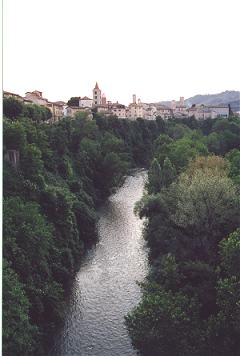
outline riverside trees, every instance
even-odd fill
[[[79,267],[85,246],[95,240],[96,206],[110,194],[113,187],[117,186],[127,171],[130,163],[124,142],[114,134],[100,131],[95,121],[89,121],[85,118],[66,119],[54,125],[38,124],[33,117],[4,117],[4,155],[10,150],[17,150],[19,154],[19,163],[16,169],[8,160],[4,160],[4,195],[3,254],[4,258],[3,281],[3,355],[46,355],[46,344],[52,339],[57,327],[62,323],[64,318],[66,294],[76,271]]]
[[[155,157],[149,171],[148,194],[136,205],[139,214],[148,218],[145,234],[150,251],[151,270],[147,280],[142,286],[143,294],[142,301],[125,319],[134,346],[143,355],[149,356],[232,355],[239,355],[240,322],[239,313],[240,292],[239,275],[240,247],[239,232],[240,221],[239,210],[240,206],[239,181],[238,143],[235,137],[228,144],[233,150],[227,153],[225,158],[207,154],[212,147],[207,136],[188,132],[187,136],[174,141],[166,136],[160,136],[155,143]],[[161,183],[162,171],[160,164],[169,156],[176,165],[178,177],[173,178],[171,185],[165,186]],[[192,137],[197,137],[201,142],[197,143]],[[226,123],[227,131],[230,124]],[[215,124],[218,129],[222,126]]]
[[[96,120],[89,120],[85,117],[66,118],[55,124],[46,124],[43,120],[39,121],[29,108],[20,103],[20,112],[10,106],[4,108],[3,130],[4,136],[4,156],[7,157],[8,151],[15,150],[19,152],[19,161],[16,168],[6,158],[3,163],[4,207],[3,254],[4,258],[3,283],[3,345],[4,355],[45,355],[48,344],[52,339],[57,327],[63,323],[66,297],[69,287],[80,264],[84,250],[96,237],[95,225],[97,217],[96,208],[122,181],[129,168],[147,165],[152,155],[152,144],[159,134],[164,132],[163,121],[151,122],[118,120],[114,118],[106,118],[96,115]],[[6,99],[8,104],[13,101]]]

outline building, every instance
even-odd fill
[[[163,119],[168,119],[172,117],[173,117],[173,112],[175,111],[171,108],[165,105],[157,105],[156,110],[156,116],[160,116]]]
[[[80,96],[79,101],[79,107],[92,108],[93,104],[93,99],[91,99],[86,96],[82,98]]]
[[[32,92],[26,92],[25,95],[25,99],[29,100],[33,103],[39,105],[48,107],[48,99],[44,98],[43,99],[42,92],[38,91],[39,90],[35,90]]]
[[[228,118],[230,114],[230,106],[228,105],[215,105],[217,106],[212,105],[211,106],[207,106],[209,110],[210,110],[217,113],[217,117],[219,117]]]
[[[64,115],[64,111],[66,107],[66,103],[62,101],[52,102],[45,98],[43,98],[42,93],[41,91],[36,90],[32,92],[26,92],[25,95],[24,101],[30,103],[46,107],[50,110],[52,114],[52,118],[49,120],[52,122],[56,122],[60,120]]]
[[[228,118],[230,113],[230,109],[228,105],[224,105],[208,106],[201,104],[203,105],[192,105],[192,107],[188,109],[188,117],[194,117],[198,120],[204,120],[208,118],[214,119],[218,117]]]
[[[98,85],[97,81],[93,90],[93,105],[101,105],[102,103],[101,91],[98,86]]]
[[[157,115],[157,108],[155,106],[147,104],[144,103],[143,105],[144,115],[144,119],[149,120],[155,120]]]
[[[52,113],[51,123],[52,122],[56,122],[60,120],[64,115],[65,109],[67,106],[65,102],[61,101],[56,101],[58,102],[48,102],[47,108],[48,107]]]
[[[186,105],[185,104],[184,97],[180,97],[180,99],[177,103],[174,99],[171,104],[172,112],[172,116],[174,116],[176,118],[181,118],[188,117],[188,113],[187,109],[188,109]]]
[[[86,108],[82,108],[78,106],[67,106],[65,112],[67,117],[69,117],[74,118],[77,113],[87,113],[87,117],[88,119],[92,119],[93,117],[91,110],[92,109]]]
[[[111,105],[109,105],[109,109],[112,113],[114,115],[118,117],[119,118],[126,118],[126,114],[125,105],[121,104],[120,105],[117,101],[117,103],[115,103]]]
[[[108,110],[110,110],[108,105],[98,105],[96,108],[96,112],[101,113],[105,113],[110,111]]]
[[[102,96],[102,105],[106,105],[107,103],[106,95],[104,93]]]
[[[3,98],[13,98],[23,102],[24,100],[25,99],[21,96],[17,94],[6,91],[3,91]]]
[[[133,94],[133,102],[128,105],[128,110],[126,110],[126,118],[131,119],[129,120],[134,120],[138,118],[143,118],[144,116],[144,109],[143,104],[142,104],[140,99],[138,99],[138,103],[136,103],[136,96],[137,95]]]

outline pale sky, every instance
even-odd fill
[[[126,104],[132,101],[132,93],[145,102],[178,99],[180,95],[187,98],[196,94],[216,93],[227,90],[240,90],[240,73],[239,28],[240,0],[84,0],[3,0],[3,89],[22,95],[27,91],[39,90],[43,92],[43,96],[53,101],[62,100],[66,101],[72,96],[92,96],[92,89],[97,81],[102,92],[106,94],[107,100],[116,101]]]

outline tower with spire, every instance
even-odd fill
[[[93,90],[93,104],[96,105],[100,105],[102,104],[101,89],[100,91],[97,81]]]

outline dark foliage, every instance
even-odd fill
[[[149,248],[149,256],[151,268],[147,281],[142,285],[143,295],[141,302],[125,319],[134,346],[142,355],[151,356],[198,356],[239,355],[240,349],[240,279],[239,274],[240,252],[240,218],[239,214],[240,202],[239,186],[240,168],[239,144],[240,132],[240,122],[237,118],[200,122],[192,120],[182,122],[194,130],[190,131],[179,127],[180,122],[170,121],[164,135],[160,135],[154,145],[154,158],[149,170],[148,193],[139,203],[136,208],[140,216],[148,219],[145,235]],[[226,156],[225,158],[213,155],[213,153]],[[164,169],[168,179],[164,181]],[[174,165],[178,173],[177,177]]]

